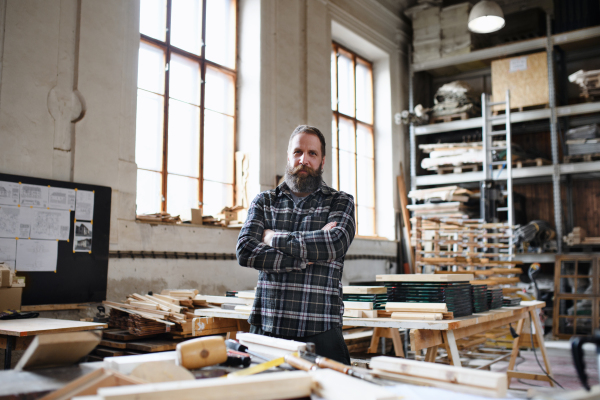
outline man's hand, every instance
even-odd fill
[[[275,231],[269,229],[265,229],[263,233],[262,242],[266,244],[267,245],[271,246],[272,241]]]
[[[326,231],[330,230],[335,227],[337,226],[337,222],[331,222],[327,224],[320,230]]]

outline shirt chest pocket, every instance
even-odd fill
[[[328,213],[323,213],[316,212],[312,213],[309,213],[301,218],[298,229],[300,231],[313,231],[322,229],[327,223]]]

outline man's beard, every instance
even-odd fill
[[[309,167],[303,165],[299,165],[294,168],[288,164],[286,165],[285,182],[294,193],[311,193],[317,190],[321,184],[322,180],[322,169],[315,170]],[[301,171],[306,171],[307,175],[302,177],[299,173]]]

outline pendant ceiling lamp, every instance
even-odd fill
[[[470,31],[477,33],[491,33],[499,30],[505,26],[505,20],[501,7],[494,1],[482,0],[473,7],[469,15],[468,27]]]

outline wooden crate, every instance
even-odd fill
[[[549,103],[549,88],[548,79],[547,56],[546,51],[525,56],[516,57],[493,61],[491,65],[492,85],[492,101],[505,101],[506,94],[506,90],[510,89],[510,101],[511,109],[547,104]],[[504,105],[498,105],[493,107],[494,111],[502,110],[506,109]]]

